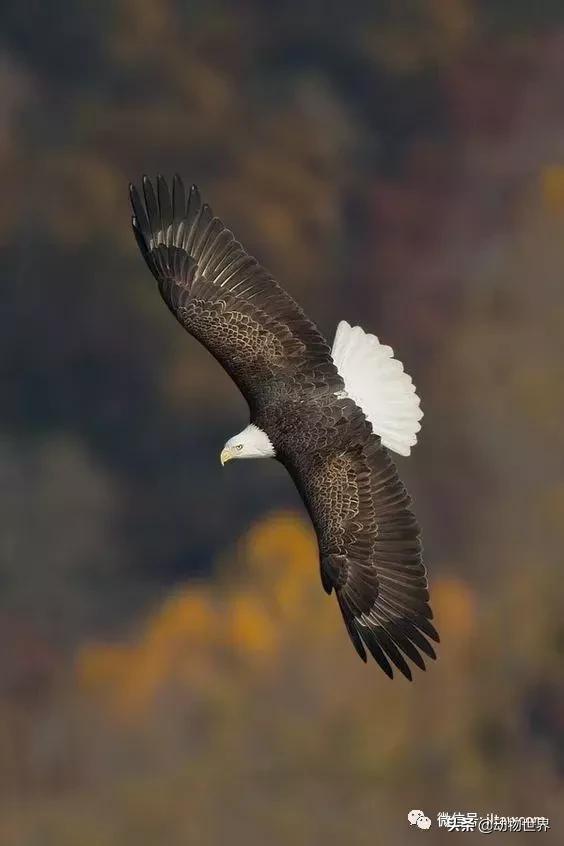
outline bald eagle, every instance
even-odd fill
[[[228,440],[221,453],[221,464],[235,458],[274,457],[286,467],[303,500],[317,534],[322,586],[329,595],[334,590],[348,634],[361,659],[367,661],[367,649],[388,677],[393,678],[393,664],[409,679],[413,678],[408,660],[425,670],[422,654],[436,658],[430,640],[439,641],[432,619],[418,524],[410,508],[411,503],[388,450],[407,456],[415,442],[422,415],[413,383],[390,348],[360,328],[339,322],[332,349],[312,321],[254,257],[250,256],[192,186],[187,194],[181,179],[176,175],[171,190],[160,175],[155,185],[144,176],[141,191],[130,185],[133,230],[142,254],[157,283],[163,299],[182,326],[211,352],[239,387],[250,408],[250,423],[242,432]]]

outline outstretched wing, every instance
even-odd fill
[[[393,677],[392,663],[408,678],[412,677],[407,658],[424,670],[423,653],[432,658],[436,657],[429,639],[439,642],[439,637],[433,626],[425,568],[422,561],[419,527],[410,508],[411,501],[398,476],[394,463],[357,408],[347,399],[331,406],[331,429],[341,426],[346,430],[342,449],[324,450],[293,463],[289,469],[306,503],[318,536],[320,552],[322,584],[329,594],[334,590],[350,637],[360,657],[366,662],[366,648],[388,676]]]
[[[155,190],[150,180],[143,177],[142,196],[134,186],[130,186],[134,231],[141,251],[158,284],[161,295],[179,322],[209,350],[232,377],[253,409],[289,392],[327,393],[342,390],[343,383],[332,360],[328,344],[295,302],[241,245],[201,199],[197,188],[193,185],[187,196],[180,178],[174,177],[171,193],[165,180],[158,176]]]

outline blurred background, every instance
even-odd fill
[[[355,4],[201,0],[78,0],[57,4],[4,2],[0,40],[1,293],[0,564],[0,843],[4,846],[181,846],[403,843],[442,836],[408,829],[410,808],[551,817],[544,843],[561,843],[564,824],[564,390],[564,6],[560,0],[359,0]],[[222,470],[217,456],[226,438],[247,424],[246,405],[225,373],[174,321],[160,300],[131,235],[126,183],[140,175],[177,172],[199,184],[207,200],[331,338],[339,318],[360,324],[392,345],[417,384],[425,413],[420,442],[410,459],[397,459],[422,525],[440,645],[439,661],[409,684],[401,677],[390,683],[374,664],[362,665],[349,643],[334,600],[321,591],[314,537],[291,481],[275,462],[241,462]]]

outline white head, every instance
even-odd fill
[[[265,432],[253,424],[249,424],[241,433],[230,438],[226,443],[221,453],[220,458],[222,466],[230,460],[237,458],[263,458],[275,456],[275,451],[271,442]]]

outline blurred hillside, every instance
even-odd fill
[[[315,843],[405,843],[409,808],[551,815],[554,827],[543,842],[561,843],[564,769],[564,589],[561,574],[564,533],[564,292],[564,4],[555,0],[410,0],[406,2],[304,3],[210,2],[126,0],[45,4],[6,2],[0,35],[0,162],[4,197],[0,207],[2,412],[0,435],[0,841],[3,846],[111,846],[129,844]],[[225,439],[247,423],[246,405],[213,359],[177,326],[160,301],[130,233],[127,182],[143,174],[176,172],[197,183],[214,209],[299,301],[329,338],[340,318],[359,323],[394,347],[419,388],[425,414],[421,443],[399,470],[415,497],[442,640],[439,662],[410,685],[389,681],[358,661],[319,582],[314,544],[297,495],[281,468],[270,462],[245,462],[222,471],[217,457]]]

